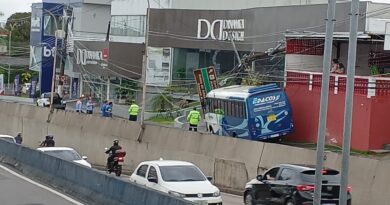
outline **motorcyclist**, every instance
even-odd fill
[[[122,148],[119,144],[119,140],[115,139],[113,142],[113,146],[112,146],[104,153],[109,154],[109,157],[107,159],[107,168],[110,170],[112,166],[112,163],[114,160],[115,155],[117,150],[121,150]]]

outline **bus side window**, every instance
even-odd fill
[[[244,103],[242,103],[242,109],[241,107],[242,111],[244,120],[245,119],[249,116],[247,116],[246,108],[246,104]]]
[[[241,102],[234,102],[234,111],[235,117],[240,118],[242,117],[241,114],[239,107],[240,103]]]
[[[236,118],[238,117],[237,111],[236,107],[237,103],[236,101],[232,101],[231,104],[232,116]]]
[[[211,98],[207,99],[207,107],[208,111],[206,112],[211,113],[213,112],[213,99],[209,99]]]
[[[231,111],[231,102],[227,101],[225,101],[225,106],[226,112],[228,116],[232,116]]]

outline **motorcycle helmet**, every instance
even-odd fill
[[[118,139],[114,139],[113,141],[114,145],[118,145],[119,144],[119,140]]]

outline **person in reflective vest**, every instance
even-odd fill
[[[189,122],[189,131],[195,130],[193,131],[197,132],[197,128],[201,118],[201,115],[199,111],[198,112],[196,108],[193,108],[192,112],[191,110],[187,117],[187,121]]]
[[[132,121],[137,121],[138,111],[139,113],[139,107],[135,102],[133,99],[131,106],[130,104],[130,106],[128,111],[129,113],[129,120]]]

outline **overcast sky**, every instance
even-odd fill
[[[31,4],[37,2],[41,2],[41,0],[0,0],[0,6],[1,4],[0,11],[1,11],[5,14],[4,15],[3,17],[0,17],[0,22],[5,22],[8,17],[12,14],[16,12],[31,12]],[[374,2],[389,3],[390,3],[390,0],[373,0]]]
[[[0,11],[4,13],[4,16],[0,17],[0,22],[5,22],[9,16],[16,12],[31,12],[31,4],[37,2],[41,2],[41,0],[0,0]]]

